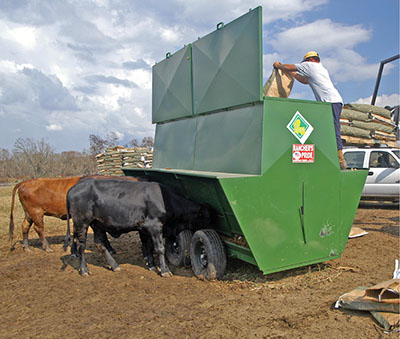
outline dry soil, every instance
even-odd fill
[[[8,239],[8,226],[12,187],[0,187],[0,338],[7,338],[184,338],[363,338],[398,337],[399,334],[385,335],[368,313],[346,311],[334,309],[334,304],[339,296],[359,286],[369,286],[392,277],[395,259],[399,257],[399,206],[364,204],[358,208],[354,224],[367,230],[369,234],[360,238],[350,239],[341,258],[320,264],[264,276],[255,267],[236,260],[228,260],[227,272],[222,281],[201,281],[194,277],[190,269],[170,267],[174,274],[172,278],[162,278],[155,273],[147,270],[141,257],[139,237],[134,233],[124,235],[118,239],[110,239],[117,252],[115,258],[121,265],[121,272],[113,272],[108,269],[102,256],[94,247],[91,234],[88,239],[87,262],[93,274],[89,277],[81,277],[78,273],[78,260],[74,260],[61,249],[66,227],[65,221],[49,217],[45,221],[47,237],[54,253],[43,252],[36,233],[32,229],[30,235],[31,252],[24,252],[21,243],[22,208],[17,200],[15,213],[16,225],[16,242],[11,249]]]

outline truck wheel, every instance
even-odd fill
[[[222,278],[225,272],[226,266],[226,256],[224,246],[216,231],[211,229],[205,229],[195,232],[191,240],[190,255],[192,269],[195,275],[200,279],[205,279],[210,280]]]
[[[166,255],[167,259],[172,265],[181,267],[190,265],[190,247],[192,235],[192,231],[186,229],[181,231],[177,236],[171,236],[166,239],[165,243],[165,247]]]

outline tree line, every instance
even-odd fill
[[[71,151],[56,153],[55,148],[43,138],[39,140],[28,138],[20,138],[15,141],[12,151],[4,148],[0,148],[0,181],[5,182],[16,179],[18,180],[42,177],[61,177],[94,174],[97,172],[96,155],[103,152],[108,148],[118,145],[118,139],[116,134],[112,132],[103,137],[93,134],[89,135],[89,149],[81,152]],[[144,137],[140,144],[136,138],[123,146],[125,147],[153,147],[153,137]]]

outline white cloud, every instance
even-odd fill
[[[338,51],[335,57],[330,56],[322,60],[322,63],[329,69],[330,73],[336,81],[344,82],[351,81],[361,81],[369,79],[376,78],[378,72],[379,64],[368,64],[366,59],[355,51],[343,49]],[[391,69],[391,65],[387,65],[389,66],[385,69],[385,73]]]
[[[177,27],[174,27],[170,28],[161,28],[160,31],[160,36],[166,41],[172,43],[178,43],[182,37],[182,35]]]
[[[96,4],[97,6],[102,7],[108,7],[109,5],[109,1],[107,0],[89,0],[92,2]]]
[[[6,60],[0,60],[0,72],[5,72],[7,73],[12,72],[16,72],[17,68],[15,63],[14,61]]]
[[[25,48],[29,49],[33,49],[36,45],[36,35],[35,30],[33,27],[29,27],[25,26],[26,27],[20,27],[13,29],[11,29],[8,33],[11,38],[16,42]]]
[[[200,22],[204,23],[206,17],[208,23],[214,23],[214,27],[219,22],[223,21],[226,23],[246,13],[250,10],[262,5],[263,11],[263,24],[282,19],[292,19],[303,13],[322,5],[327,4],[329,0],[250,0],[246,1],[238,0],[206,0],[200,1],[176,0],[176,3],[182,7],[181,16],[192,22]]]
[[[46,130],[51,131],[59,131],[63,130],[63,127],[57,124],[51,124],[46,126]]]
[[[275,61],[279,60],[279,56],[278,53],[273,53],[271,54],[264,54],[263,57],[263,78],[269,78],[269,77],[271,74],[272,70],[272,66]]]
[[[276,37],[270,40],[269,42],[282,58],[284,62],[291,63],[296,63],[300,62],[304,54],[310,50],[316,50],[320,55],[321,61],[328,69],[333,80],[341,82],[354,81],[360,81],[375,78],[378,70],[379,64],[369,64],[366,59],[354,50],[354,46],[367,41],[371,38],[372,31],[363,27],[362,25],[346,25],[334,22],[330,19],[322,19],[313,22],[291,28],[276,34]],[[385,71],[391,70],[389,66]]]
[[[26,26],[16,25],[12,23],[4,21],[0,21],[0,29],[2,33],[1,38],[7,40],[8,43],[12,42],[18,45],[23,48],[28,49],[34,49],[37,45],[37,32],[36,28],[30,26]]]
[[[24,69],[25,68],[33,69],[34,68],[32,64],[16,64],[14,61],[10,60],[0,60],[0,72],[3,73],[15,73]]]
[[[275,21],[279,19],[287,20],[288,19],[294,19],[299,15],[305,12],[310,11],[322,5],[327,4],[330,0],[269,0],[261,2],[263,7],[263,24]]]
[[[376,100],[375,105],[381,107],[389,106],[392,107],[398,105],[400,105],[400,95],[396,93],[397,94],[386,95],[384,94],[380,96],[377,96]],[[372,99],[372,96],[365,98],[361,98],[354,102],[354,103],[359,104],[370,104]]]
[[[336,23],[329,19],[322,19],[304,25],[291,28],[277,34],[275,39],[270,40],[270,44],[281,53],[286,53],[301,52],[299,59],[309,50],[317,50],[321,55],[330,53],[334,50],[337,51],[350,49],[362,42],[368,41],[371,36],[371,31],[362,27],[361,25],[352,25],[352,26]]]

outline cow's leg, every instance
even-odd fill
[[[97,227],[92,227],[94,232],[94,240],[95,244],[98,249],[102,254],[110,266],[113,271],[119,271],[120,269],[119,265],[118,264],[111,255],[107,247],[107,243],[108,241],[106,233],[102,230]]]
[[[82,227],[77,227],[78,223],[74,219],[74,240],[77,244],[77,248],[80,260],[80,266],[79,273],[84,276],[88,276],[91,272],[87,266],[84,253],[86,245],[87,233],[89,225],[88,223],[82,223],[80,226]]]
[[[44,234],[44,226],[43,215],[37,215],[33,217],[32,218],[34,224],[34,228],[38,235],[42,243],[42,248],[47,252],[53,252],[53,251],[50,247]]]
[[[150,235],[153,242],[155,252],[158,254],[160,264],[161,276],[165,277],[172,276],[172,274],[169,269],[166,263],[165,256],[165,248],[162,239],[162,223],[157,220],[150,220],[142,226],[147,230]]]
[[[71,254],[71,255],[73,258],[77,258],[79,256],[78,253],[77,247],[77,243],[75,238],[73,238],[70,250]]]
[[[104,244],[106,248],[109,252],[111,254],[116,254],[116,250],[112,247],[106,235],[105,237]]]
[[[107,237],[107,235],[104,240],[104,243],[103,243],[108,251],[109,251],[110,254],[116,254],[116,251],[115,250],[111,245]],[[97,221],[94,221],[92,225],[91,226],[94,231],[94,227],[96,227]]]
[[[24,251],[30,251],[29,247],[29,243],[28,239],[29,231],[33,223],[32,219],[26,214],[25,213],[25,218],[23,222],[22,223],[22,245],[24,249]]]
[[[116,254],[117,252],[114,248],[114,246],[113,248],[108,240],[107,235],[105,241],[104,239],[104,244],[106,247],[109,253],[110,252],[112,254]]]
[[[154,253],[154,248],[152,240],[150,236],[144,232],[143,231],[139,231],[139,235],[141,240],[142,246],[142,252],[144,260],[149,269],[153,271],[157,271],[157,269],[154,262],[153,251]]]
[[[53,252],[53,251],[50,247],[46,238],[45,239],[44,230],[42,227],[36,225],[36,223],[34,223],[34,228],[37,233],[38,234],[40,239],[42,243],[42,248],[47,252]]]
[[[30,251],[29,246],[28,237],[30,228],[31,228],[33,222],[31,218],[27,215],[26,215],[23,221],[22,225],[23,243],[23,247],[24,251]]]

